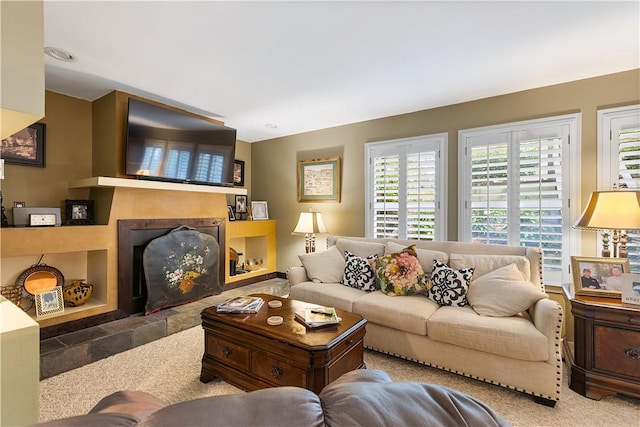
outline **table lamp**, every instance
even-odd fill
[[[292,233],[297,234],[305,234],[305,249],[306,253],[315,252],[315,233],[327,233],[327,230],[322,219],[321,213],[317,212],[313,212],[310,208],[310,212],[301,212],[296,226]]]
[[[627,241],[626,230],[635,230],[640,229],[640,190],[614,190],[612,191],[597,191],[592,193],[586,207],[581,215],[580,219],[575,223],[574,228],[591,231],[603,231],[603,242],[602,257],[611,257],[609,249],[609,230],[613,231],[612,243],[613,247],[613,257],[627,258],[628,254],[626,246]]]

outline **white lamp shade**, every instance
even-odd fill
[[[326,233],[328,232],[326,228],[322,219],[321,213],[317,212],[301,212],[299,217],[298,222],[293,232],[299,234],[305,234]]]
[[[636,191],[618,190],[619,191],[600,191],[592,193],[586,207],[581,216],[574,226],[576,228],[590,230],[608,230],[612,229],[623,230],[633,230],[640,229],[640,191]]]

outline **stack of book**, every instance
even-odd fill
[[[320,307],[311,307],[307,308],[302,311],[295,311],[295,318],[304,324],[308,327],[313,328],[338,324],[341,320],[337,315],[334,307],[318,306]]]
[[[221,303],[216,306],[216,311],[219,313],[248,313],[250,314],[257,313],[264,303],[264,300],[260,297],[242,296],[232,298]]]

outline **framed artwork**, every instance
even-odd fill
[[[253,220],[265,220],[269,219],[268,214],[268,207],[266,201],[252,201],[251,204],[252,216]]]
[[[581,257],[579,256],[571,256],[571,267],[574,286],[576,295],[594,296],[610,298],[620,299],[624,280],[623,273],[630,273],[630,266],[628,258]]]
[[[2,140],[0,144],[0,155],[7,164],[40,167],[45,167],[45,124],[39,123],[34,123],[28,127]]]
[[[66,219],[65,223],[68,225],[92,225],[95,223],[94,216],[94,200],[65,200],[66,209],[65,213],[66,215]]]
[[[238,214],[243,214],[247,213],[248,209],[247,199],[248,201],[248,199],[246,195],[236,195],[235,198],[235,212]]]
[[[234,208],[230,205],[227,206],[228,210],[228,217],[229,221],[235,221],[236,219],[233,209]]]
[[[244,179],[245,171],[245,162],[241,160],[234,160],[233,177],[233,184],[236,186],[244,186],[244,185],[245,177]]]
[[[58,315],[64,313],[64,304],[62,290],[62,286],[57,286],[52,289],[42,290],[37,290],[35,294],[36,318],[38,319]]]
[[[298,202],[341,202],[341,164],[340,157],[331,158],[310,160],[302,160],[298,162],[297,179],[297,196]]]

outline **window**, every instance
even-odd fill
[[[545,283],[559,284],[572,281],[568,271],[570,260],[570,248],[577,243],[577,232],[572,230],[572,218],[579,214],[579,208],[570,208],[570,199],[578,193],[579,161],[572,164],[571,159],[579,159],[579,114],[556,117],[459,131],[459,240],[491,244],[516,245],[541,248],[543,252],[543,264]]]
[[[598,111],[598,190],[609,190],[617,188],[626,188],[640,190],[640,106],[634,106],[609,109]],[[627,245],[631,269],[635,273],[640,273],[640,231],[627,231],[628,240]]]
[[[446,190],[444,175],[446,160],[447,133],[379,142],[366,144],[366,233],[367,237],[424,240],[443,240],[446,234],[445,217],[443,212]]]

